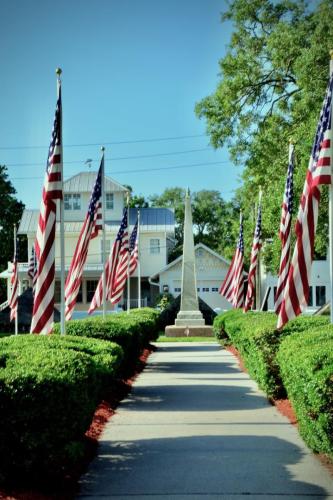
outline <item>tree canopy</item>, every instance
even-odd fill
[[[14,224],[18,224],[22,216],[24,204],[15,198],[16,191],[11,182],[9,181],[6,167],[0,165],[0,231],[1,235],[0,242],[0,262],[1,270],[7,269],[7,262],[13,260],[14,245],[13,244],[13,232]],[[0,301],[6,300],[6,283],[4,280],[0,280]],[[19,259],[27,260],[27,256],[21,252],[19,247]],[[24,252],[26,252],[26,248],[24,245]]]
[[[328,79],[329,65],[329,50],[333,48],[333,0],[324,0],[308,5],[302,0],[232,0],[227,11],[222,16],[222,21],[232,20],[234,30],[225,57],[219,61],[220,79],[214,92],[196,105],[197,116],[206,120],[208,134],[214,147],[218,148],[227,145],[233,162],[243,165],[243,184],[236,194],[235,203],[243,207],[245,219],[244,228],[246,246],[249,252],[254,228],[253,217],[254,206],[260,186],[264,186],[263,211],[263,237],[273,243],[265,246],[264,257],[268,268],[273,271],[277,270],[280,252],[278,230],[288,158],[288,142],[291,137],[294,141],[297,161],[295,173],[295,204],[296,210],[303,186],[312,143]],[[324,188],[320,210],[316,241],[316,256],[325,256],[327,244],[327,193]],[[234,242],[236,239],[236,224],[234,224]]]

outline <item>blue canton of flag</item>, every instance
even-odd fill
[[[97,176],[95,182],[93,190],[91,196],[89,205],[88,210],[90,217],[91,220],[93,220],[95,215],[97,201],[98,203],[101,197],[102,181],[102,169],[100,168]]]

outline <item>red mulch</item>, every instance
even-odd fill
[[[144,349],[137,363],[134,373],[130,378],[120,381],[111,388],[109,392],[97,407],[89,428],[85,434],[85,454],[80,463],[78,463],[76,468],[69,473],[64,479],[64,483],[57,493],[45,493],[35,490],[11,490],[7,492],[0,490],[0,500],[69,500],[75,498],[77,491],[77,483],[80,477],[85,471],[87,467],[96,454],[98,444],[98,440],[106,424],[115,413],[120,401],[126,397],[130,391],[135,380],[145,367],[149,356],[156,348],[150,345],[149,348]]]

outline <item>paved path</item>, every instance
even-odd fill
[[[333,498],[333,478],[304,445],[295,428],[268,403],[265,397],[247,375],[240,371],[234,357],[215,343],[170,343],[158,344],[158,350],[150,356],[148,366],[138,378],[129,397],[121,403],[116,414],[107,425],[101,439],[98,456],[92,464],[87,474],[82,477],[80,498],[85,499],[113,498],[126,500],[205,499],[273,499],[282,497],[286,499],[314,499]]]

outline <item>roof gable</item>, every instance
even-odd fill
[[[86,192],[91,193],[96,179],[97,173],[98,172],[91,171],[87,172],[81,172],[71,177],[64,182],[64,193],[81,193]],[[127,188],[126,188],[113,179],[109,177],[105,176],[105,192],[127,192]]]
[[[210,257],[214,257],[214,258],[219,260],[223,265],[229,267],[230,265],[230,261],[226,259],[202,243],[195,245],[195,255],[196,265],[199,269],[200,264],[199,259],[200,261],[200,250],[208,253]],[[173,268],[175,269],[182,266],[182,262],[183,256],[181,255],[158,272],[151,276],[150,278],[154,278],[163,273]]]

